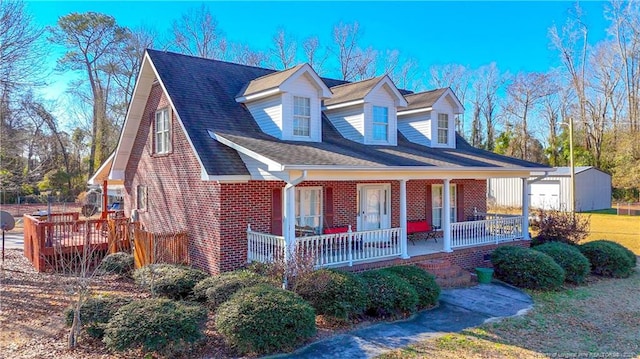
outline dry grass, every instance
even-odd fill
[[[566,288],[557,292],[530,292],[535,302],[535,308],[522,317],[509,318],[496,323],[491,323],[456,334],[451,333],[381,356],[381,358],[503,358],[578,357],[599,357],[638,358],[640,354],[640,268],[636,268],[634,275],[625,279],[603,279],[591,276],[586,286]]]
[[[608,239],[617,242],[633,251],[636,255],[640,255],[640,216],[629,216],[623,215],[617,216],[614,211],[614,214],[596,213],[590,214],[590,234],[586,241],[591,241],[601,239]]]

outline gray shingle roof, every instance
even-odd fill
[[[371,146],[345,140],[323,115],[323,143],[283,141],[263,133],[245,106],[235,101],[236,96],[250,81],[275,73],[273,70],[152,50],[147,50],[157,72],[171,99],[191,141],[209,175],[245,175],[249,174],[241,158],[235,150],[211,138],[208,131],[280,163],[292,165],[330,165],[379,167],[388,166],[420,166],[449,168],[456,167],[483,167],[492,168],[545,167],[538,164],[502,156],[474,148],[464,141],[461,137],[457,138],[457,149],[435,149],[411,143],[398,132],[398,146]],[[324,83],[333,90],[345,81],[323,78]],[[374,86],[380,78],[369,80],[369,85],[358,85],[353,88],[368,88]]]
[[[333,94],[332,98],[324,100],[325,106],[343,103],[363,99],[385,76],[381,76],[362,81],[342,84],[337,86],[331,87],[331,90]]]
[[[279,86],[290,77],[297,71],[305,65],[301,64],[294,67],[281,71],[274,72],[270,74],[257,78],[248,82],[244,88],[240,92],[237,96],[246,96],[267,90],[275,88]]]
[[[433,90],[417,93],[405,95],[408,105],[403,111],[416,109],[421,108],[427,108],[432,107],[435,102],[449,89],[447,88],[442,88]]]

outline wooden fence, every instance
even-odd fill
[[[157,263],[190,264],[188,249],[188,238],[186,232],[172,233],[152,233],[139,228],[134,228],[134,257],[135,267],[139,268],[146,265]]]
[[[107,253],[130,250],[129,222],[128,218],[110,219],[96,219],[78,220],[77,213],[58,213],[47,216],[38,217],[29,215],[23,215],[24,237],[24,254],[38,272],[42,272],[51,269],[55,269],[55,264],[60,256],[75,256],[88,253],[84,249],[89,249],[92,254],[96,253],[95,260],[100,260]]]

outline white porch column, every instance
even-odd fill
[[[295,194],[296,190],[295,186],[287,185],[285,188],[283,202],[284,213],[283,224],[283,234],[285,242],[285,251],[284,255],[285,263],[289,263],[291,259],[290,256],[294,254],[295,242]]]
[[[522,214],[523,218],[522,221],[523,239],[530,240],[529,235],[529,217],[530,195],[529,197],[530,189],[530,185],[528,182],[528,178],[522,178]]]
[[[450,195],[450,179],[444,179],[443,190],[443,209],[442,218],[443,236],[444,248],[443,248],[445,252],[452,252],[451,245],[451,231],[450,214],[451,210]]]
[[[405,259],[409,258],[408,252],[407,233],[407,207],[406,180],[402,179],[400,182],[400,214],[399,218],[400,224],[400,236],[401,254],[401,258]]]

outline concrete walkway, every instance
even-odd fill
[[[278,358],[334,358],[349,359],[372,358],[390,350],[405,347],[416,342],[441,335],[448,332],[458,332],[464,329],[480,325],[490,320],[522,314],[532,307],[533,301],[528,295],[515,288],[494,282],[490,284],[482,284],[469,288],[443,290],[440,297],[440,304],[437,308],[419,313],[408,320],[400,322],[378,324],[339,335],[311,344],[291,354],[274,356]]]

